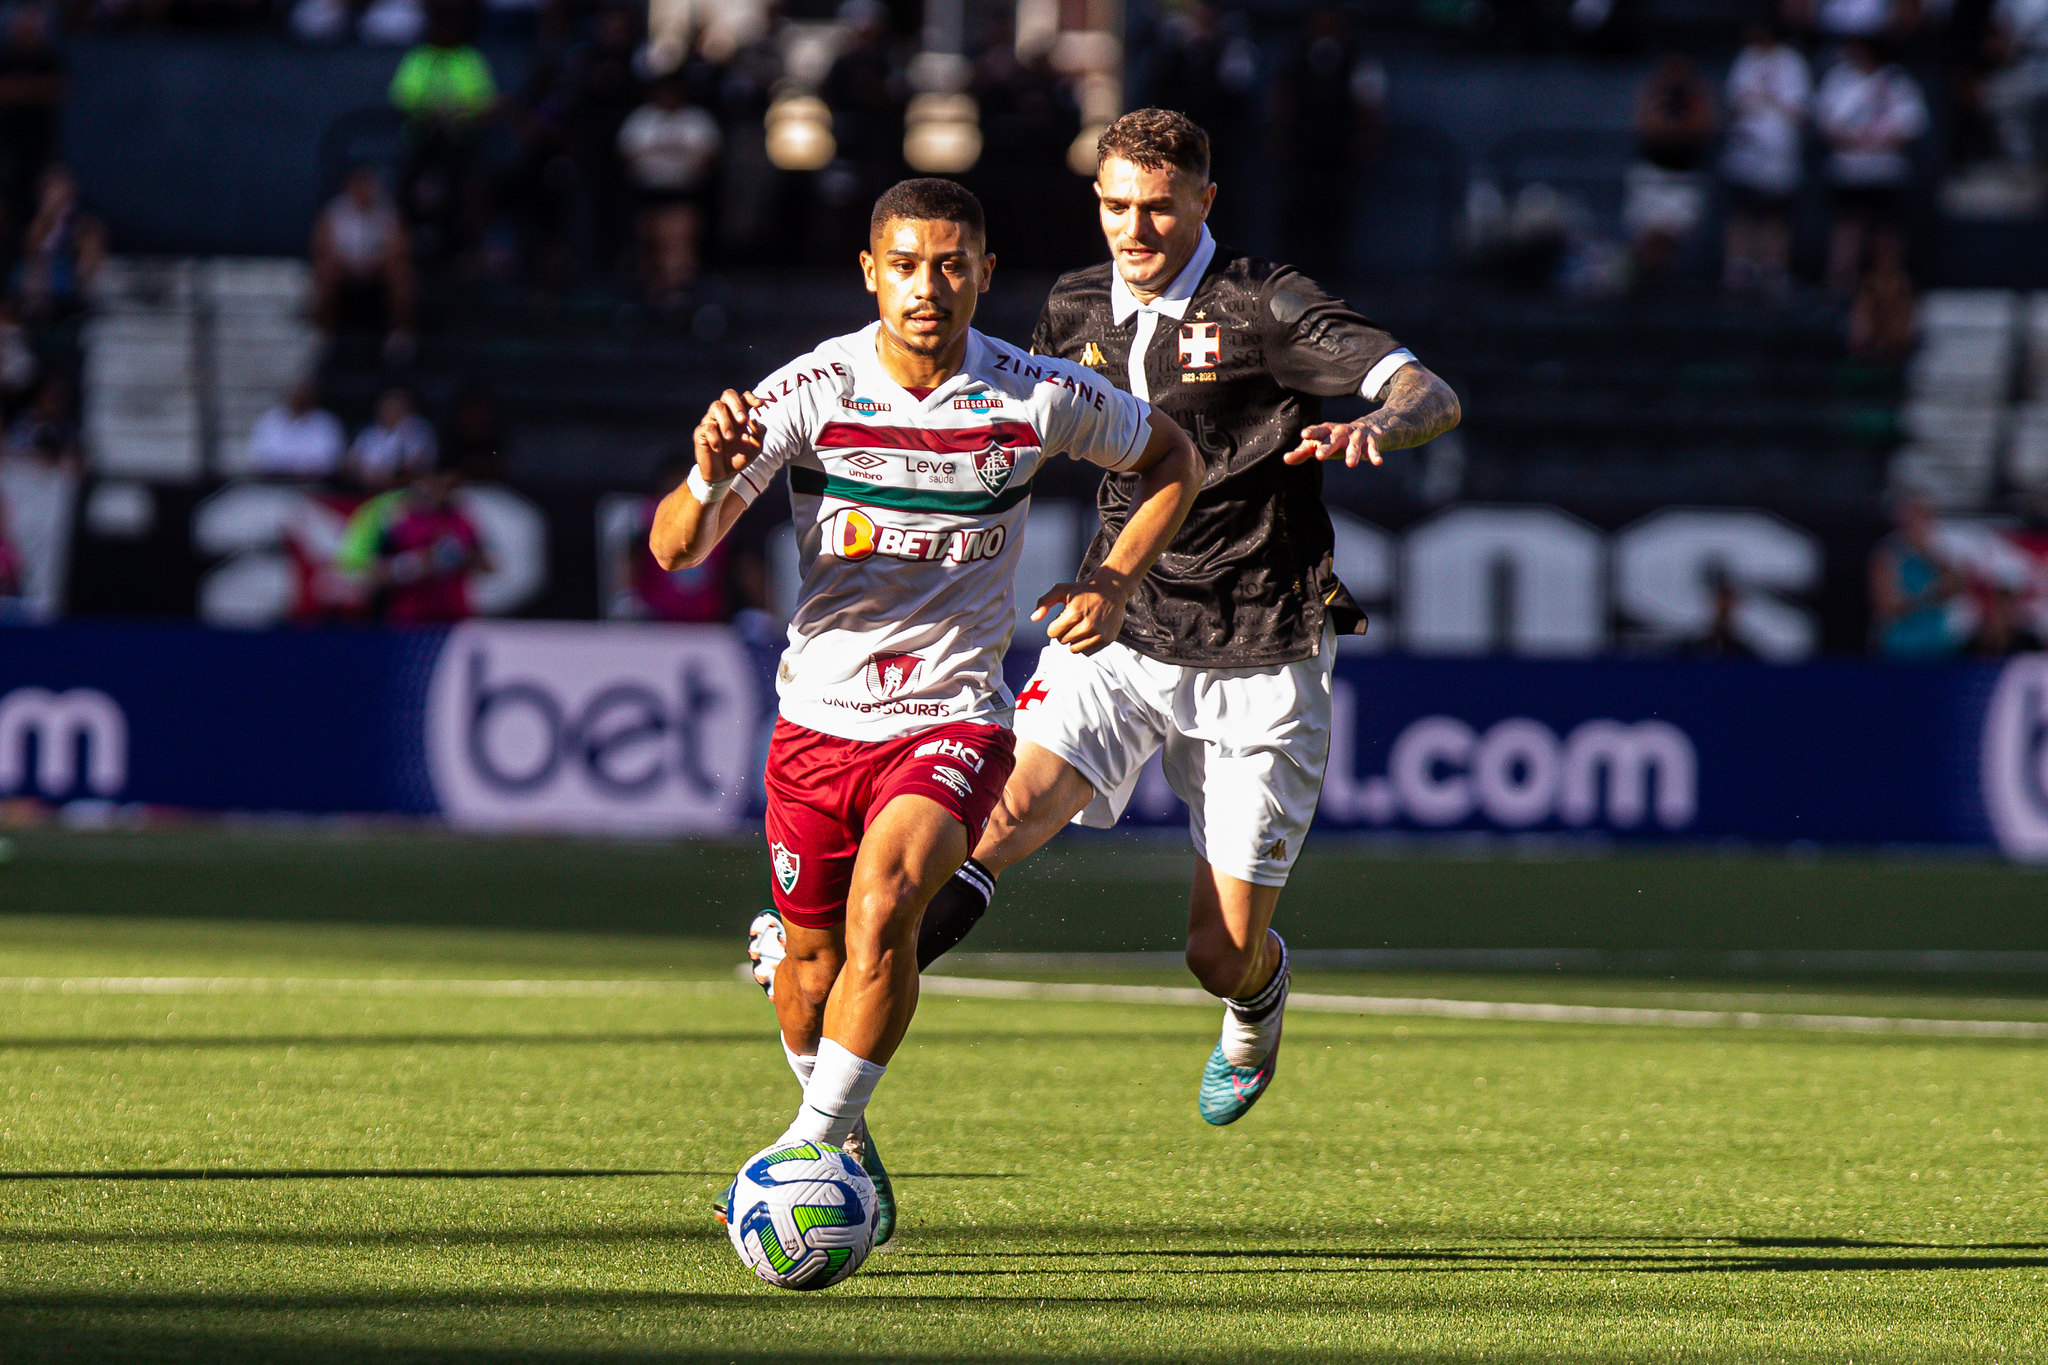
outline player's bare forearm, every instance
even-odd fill
[[[1349,466],[1355,466],[1363,459],[1377,465],[1385,452],[1419,446],[1455,428],[1463,418],[1460,401],[1447,383],[1423,366],[1413,363],[1403,366],[1393,378],[1380,408],[1366,417],[1350,423],[1322,423],[1304,429],[1300,445],[1282,457],[1291,464],[1340,458]]]
[[[763,429],[754,411],[764,404],[756,395],[728,390],[709,406],[693,434],[697,478],[704,486],[704,497],[687,483],[670,492],[658,505],[649,536],[650,551],[664,570],[696,565],[708,555],[744,510],[744,502],[725,496],[734,477],[760,454]]]
[[[1121,630],[1126,605],[1136,587],[1180,529],[1200,489],[1201,463],[1188,437],[1174,422],[1155,411],[1151,416],[1152,436],[1136,467],[1140,482],[1129,518],[1101,565],[1084,582],[1057,584],[1040,599],[1031,619],[1040,620],[1057,604],[1065,607],[1047,629],[1048,637],[1077,653],[1090,653],[1114,641]]]

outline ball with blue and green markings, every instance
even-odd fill
[[[778,1287],[800,1290],[822,1289],[841,1282],[857,1270],[873,1247],[877,1205],[873,1185],[858,1163],[835,1145],[797,1141],[776,1144],[750,1158],[734,1181],[727,1221],[728,1233],[741,1260],[763,1280]]]

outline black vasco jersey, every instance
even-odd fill
[[[1201,490],[1182,528],[1132,598],[1119,639],[1127,647],[1163,662],[1200,667],[1250,667],[1297,661],[1318,654],[1326,615],[1340,634],[1364,629],[1364,617],[1331,569],[1332,527],[1321,497],[1321,464],[1286,465],[1281,458],[1321,416],[1322,398],[1359,393],[1370,376],[1378,387],[1409,358],[1393,338],[1292,268],[1243,256],[1218,246],[1185,302],[1183,316],[1131,314],[1119,325],[1110,263],[1063,275],[1044,304],[1032,341],[1033,351],[1085,364],[1119,387],[1147,397],[1188,432],[1205,465]],[[1082,576],[1100,566],[1127,518],[1140,476],[1114,473],[1104,477],[1097,497],[1102,527],[1083,561]],[[1134,339],[1149,326],[1142,371],[1149,394],[1135,386],[1129,365]]]

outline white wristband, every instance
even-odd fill
[[[708,507],[714,505],[726,496],[733,482],[732,477],[714,483],[704,479],[699,469],[693,466],[687,474],[685,485],[701,506]]]

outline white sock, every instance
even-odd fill
[[[815,1054],[799,1054],[792,1050],[785,1039],[782,1044],[787,1062],[799,1081],[800,1088],[807,1086],[813,1073],[816,1061]]]
[[[1279,944],[1279,963],[1269,983],[1245,999],[1227,1001],[1220,1046],[1226,1060],[1237,1067],[1258,1067],[1272,1054],[1279,1040],[1290,976],[1284,941],[1274,932],[1273,937]]]
[[[840,1146],[858,1124],[886,1067],[858,1057],[828,1038],[820,1042],[811,1077],[806,1085],[803,1103],[788,1136]]]

